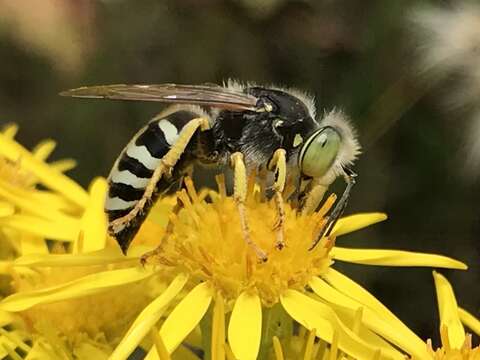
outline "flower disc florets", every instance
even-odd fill
[[[329,253],[334,242],[324,238],[313,250],[309,251],[313,241],[325,223],[323,215],[326,211],[325,207],[320,212],[309,215],[302,215],[288,203],[285,203],[285,223],[284,230],[285,246],[282,250],[275,247],[276,234],[274,229],[277,218],[277,211],[273,200],[264,199],[260,191],[252,189],[246,203],[246,207],[251,239],[268,254],[268,261],[261,263],[249,245],[245,242],[241,227],[238,209],[233,198],[225,196],[224,192],[217,193],[211,192],[198,195],[190,186],[188,192],[184,191],[178,195],[183,207],[177,216],[172,217],[173,230],[162,246],[162,251],[159,262],[171,266],[179,266],[201,281],[208,281],[228,299],[235,299],[244,291],[249,289],[257,291],[264,305],[270,306],[277,302],[280,294],[287,289],[303,289],[311,278],[324,272],[331,263]]]

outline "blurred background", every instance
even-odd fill
[[[452,106],[452,101],[476,78],[458,68],[429,67],[428,52],[436,30],[448,30],[441,21],[416,15],[456,10],[449,1],[273,0],[146,0],[140,1],[106,0],[102,1],[46,0],[39,2],[0,0],[0,125],[14,122],[20,125],[19,140],[29,148],[46,137],[58,140],[56,158],[73,157],[80,165],[69,174],[86,187],[94,176],[107,175],[116,157],[134,133],[162,108],[161,104],[70,99],[57,96],[61,90],[86,85],[117,83],[220,83],[228,78],[300,88],[316,95],[319,112],[337,107],[347,111],[358,131],[364,151],[356,166],[359,177],[347,213],[382,211],[388,213],[390,220],[366,230],[339,239],[339,246],[390,248],[440,253],[462,260],[471,266],[468,272],[441,271],[452,281],[460,304],[476,315],[480,315],[480,193],[477,162],[472,147],[477,87]],[[423,338],[432,337],[438,345],[438,320],[432,275],[429,269],[398,269],[337,264],[347,274],[366,286]],[[472,54],[479,56],[480,36],[465,45]],[[344,185],[339,180],[333,190],[341,191]],[[480,69],[480,61],[471,65],[470,70]],[[477,30],[480,35],[480,15]]]

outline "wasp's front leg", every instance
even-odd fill
[[[274,227],[276,234],[276,241],[275,246],[277,249],[281,249],[285,246],[284,235],[285,213],[284,203],[282,194],[284,190],[286,181],[286,151],[283,149],[277,149],[274,154],[269,164],[268,169],[274,171],[275,180],[273,185],[274,195],[274,199],[277,210],[277,218]]]
[[[317,183],[313,183],[310,187],[307,192],[300,207],[302,215],[309,215],[317,211],[322,200],[330,184]]]
[[[346,207],[352,188],[355,184],[355,178],[357,175],[351,170],[345,167],[343,169],[344,173],[343,176],[345,181],[347,185],[340,199],[335,206],[329,215],[327,221],[325,225],[317,236],[314,240],[309,250],[313,250],[322,238],[322,237],[326,236],[328,237],[333,229],[338,220],[342,215]]]
[[[239,213],[241,229],[245,241],[254,251],[260,261],[265,262],[268,260],[266,252],[261,249],[251,238],[246,211],[245,201],[247,194],[247,177],[246,168],[243,159],[243,154],[238,152],[231,155],[231,165],[234,170],[234,197]]]

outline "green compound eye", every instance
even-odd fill
[[[340,148],[341,140],[340,134],[333,127],[325,127],[310,136],[304,144],[300,152],[299,161],[299,165],[302,173],[305,175],[316,178],[324,176],[328,171],[337,157]]]

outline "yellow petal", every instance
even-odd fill
[[[148,333],[153,326],[157,323],[170,303],[183,288],[189,276],[185,274],[179,274],[171,283],[166,290],[146,307],[142,311],[131,326],[110,357],[110,360],[123,360],[128,358],[128,357]]]
[[[54,141],[50,139],[46,139],[41,142],[35,146],[35,147],[32,151],[32,155],[37,159],[43,161],[45,161],[50,155],[53,151],[55,149],[56,145],[55,141]]]
[[[244,291],[236,300],[231,316],[228,328],[228,338],[231,349],[236,358],[240,360],[252,360],[257,358],[260,345],[262,324],[262,312],[260,299],[257,294],[251,294]]]
[[[109,353],[108,349],[103,348],[99,346],[95,346],[92,344],[87,342],[83,342],[77,345],[76,345],[73,351],[76,359],[86,359],[105,360],[109,359]]]
[[[183,345],[182,347],[179,347],[171,357],[172,360],[199,360],[202,358],[200,358],[192,351]]]
[[[366,227],[385,220],[387,219],[387,215],[383,213],[365,213],[361,214],[357,214],[349,216],[344,217],[338,220],[332,231],[332,234],[338,236],[352,232]]]
[[[445,256],[433,254],[396,250],[372,249],[357,249],[337,247],[335,246],[331,252],[332,257],[337,260],[360,264],[370,265],[391,266],[396,266],[403,267],[407,266],[434,267],[466,270],[467,266],[463,263],[457,260]]]
[[[48,254],[48,248],[46,243],[43,238],[37,235],[27,233],[23,233],[19,236],[20,238],[21,254]]]
[[[322,276],[329,284],[332,287],[338,290],[346,296],[365,305],[381,318],[385,320],[399,328],[402,328],[405,335],[412,343],[415,348],[416,353],[420,353],[426,350],[424,343],[420,344],[416,335],[384,305],[369,292],[353,280],[330,267]]]
[[[18,125],[11,123],[13,124],[8,124],[3,127],[2,130],[3,135],[8,138],[13,139],[17,133],[19,128],[18,129]]]
[[[464,309],[463,308],[459,308],[459,315],[461,322],[474,332],[476,334],[480,336],[480,320],[472,315],[472,314],[468,312]]]
[[[202,319],[208,308],[212,299],[212,292],[209,283],[201,283],[191,290],[173,310],[163,324],[160,331],[160,335],[169,353],[172,353]],[[152,360],[157,358],[157,353],[154,346],[149,352],[144,360]]]
[[[71,222],[67,223],[61,222],[54,222],[42,219],[35,216],[25,215],[14,215],[9,217],[0,218],[0,226],[10,227],[15,229],[29,232],[29,233],[38,235],[52,240],[67,241],[74,241],[77,239],[79,231],[79,222]]]
[[[42,339],[41,339],[34,342],[32,348],[28,353],[25,358],[25,360],[37,360],[41,359],[56,360],[65,360],[66,358],[63,353],[57,354],[52,348],[52,346]]]
[[[59,172],[63,173],[72,169],[76,167],[77,166],[77,162],[73,159],[64,159],[48,163],[50,167],[55,170]]]
[[[0,263],[0,274],[9,276],[10,278],[12,271],[11,273],[12,265],[12,261],[8,260],[1,260]]]
[[[171,214],[172,210],[176,203],[176,197],[172,196],[168,196],[163,198],[156,202],[149,214],[149,219],[156,224],[163,228],[166,228],[168,223],[170,214]]]
[[[138,267],[101,272],[85,276],[75,280],[59,285],[37,290],[26,292],[16,293],[5,298],[0,303],[0,310],[15,312],[26,310],[38,304],[50,303],[67,299],[71,299],[102,292],[115,287],[140,281],[153,275],[154,271]]]
[[[341,322],[330,307],[303,294],[295,290],[289,289],[281,297],[281,303],[289,315],[303,326],[309,330],[316,329],[317,336],[328,343],[332,343],[334,332],[338,332],[339,338],[338,344],[340,349],[349,355],[357,359],[371,359],[376,353],[377,349],[367,344]],[[399,352],[392,351],[387,354],[382,353],[379,359],[404,359],[403,355]]]
[[[106,248],[99,251],[93,252],[86,254],[41,254],[35,253],[22,256],[13,261],[15,266],[44,267],[63,267],[67,266],[71,267],[76,266],[90,266],[110,264],[126,262],[131,262],[138,263],[138,258],[133,258],[125,256],[121,253],[119,249],[115,247],[116,248]]]
[[[67,198],[78,205],[83,206],[87,203],[88,197],[86,193],[79,185],[69,178],[59,172],[52,169],[45,163],[33,157],[27,150],[10,138],[0,133],[0,154],[12,161],[16,161],[21,160],[21,167],[33,173],[43,184],[51,189],[63,194]]]
[[[355,311],[336,304],[328,303],[342,322],[365,342],[371,346],[378,349],[392,349],[393,345],[369,328],[373,326],[369,322],[367,325],[364,316],[364,307],[357,308]],[[407,351],[401,350],[406,353]]]
[[[322,276],[330,285],[351,298],[356,300],[369,307],[379,314],[381,317],[398,320],[395,315],[370,293],[353,280],[332,268],[328,268]]]
[[[47,218],[64,222],[68,222],[71,221],[69,216],[66,215],[59,211],[48,203],[41,203],[34,197],[30,195],[39,193],[38,192],[14,186],[0,179],[0,196],[17,207],[30,213],[43,218]]]
[[[4,217],[8,216],[13,215],[15,210],[13,205],[9,203],[2,201],[0,201],[0,217]]]
[[[284,360],[283,350],[281,344],[281,343],[277,336],[273,336],[273,345],[275,356],[275,360]]]
[[[67,345],[66,340],[59,332],[58,328],[56,328],[56,324],[48,321],[38,321],[35,325],[35,329],[38,334],[42,334],[37,341],[41,344],[43,351],[38,352],[34,351],[38,342],[34,342],[32,350],[35,356],[27,357],[28,359],[35,360],[43,359],[56,360],[73,360],[71,345],[77,344],[79,340],[82,341],[85,337],[78,339],[72,344]]]
[[[82,252],[89,252],[99,250],[105,247],[107,236],[107,221],[104,209],[104,205],[108,186],[106,180],[103,178],[97,178],[92,183],[90,191],[90,199],[85,212],[83,216],[82,216],[80,228],[84,236],[83,239]]]
[[[41,206],[45,206],[45,204],[48,204],[48,207],[57,210],[70,214],[74,214],[79,213],[79,208],[75,205],[62,196],[58,194],[48,191],[33,190],[28,192],[27,196],[33,200],[36,204],[44,204]]]
[[[451,347],[455,349],[461,349],[465,339],[465,332],[459,317],[457,302],[452,287],[446,278],[440,274],[434,271],[433,273],[437,295],[437,299],[440,319],[440,327],[445,326],[448,331],[448,336]]]
[[[6,326],[10,324],[15,321],[17,321],[19,320],[15,318],[15,315],[5,311],[0,311],[0,327],[4,328]]]
[[[159,360],[171,360],[170,354],[169,354],[161,337],[156,326],[153,326],[150,332],[150,336],[153,341]]]
[[[224,299],[220,292],[218,292],[215,298],[215,302],[213,310],[212,318],[211,343],[211,356],[212,360],[225,360],[225,304]]]
[[[381,336],[409,354],[418,358],[424,358],[429,355],[426,350],[425,343],[405,326],[402,322],[396,319],[381,318],[380,315],[371,309],[366,305],[342,293],[320,278],[315,277],[308,283],[318,296],[323,299],[334,305],[339,305],[352,311],[352,314],[360,308],[363,308],[363,313],[362,320],[367,327],[375,333]],[[390,346],[386,346],[387,351],[393,348]]]
[[[20,350],[23,352],[28,353],[32,348],[24,342],[28,340],[25,333],[18,330],[10,330],[0,329],[1,336],[0,337],[0,358],[4,359],[23,360],[22,359],[15,350]]]

